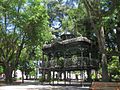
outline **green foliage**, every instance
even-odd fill
[[[28,2],[32,5],[26,7],[26,12],[25,14],[27,18],[26,19],[24,30],[26,34],[28,39],[28,43],[36,44],[37,45],[41,44],[41,42],[48,41],[51,39],[51,34],[49,30],[48,24],[49,24],[48,20],[49,18],[46,11],[45,7],[39,4],[41,2],[37,2],[37,1],[35,2]]]
[[[111,62],[110,61],[108,68],[109,66],[109,72],[114,75],[118,74],[119,76],[120,72],[120,69],[119,60],[117,56],[113,56]]]
[[[1,65],[6,68],[7,66],[7,69],[12,69],[10,70],[3,70],[6,71],[11,71],[17,68],[18,64],[21,64],[22,69],[26,67],[28,60],[27,60],[29,57],[29,53],[27,53],[27,50],[30,52],[37,50],[35,48],[39,46],[40,50],[44,43],[50,41],[51,37],[51,34],[49,30],[48,22],[49,16],[48,18],[47,12],[45,6],[42,5],[42,1],[40,0],[35,0],[33,3],[33,0],[7,0],[9,1],[4,0],[0,0],[0,65]],[[31,71],[32,69],[31,67],[27,67],[27,71]],[[27,49],[32,49],[31,51]],[[37,57],[39,57],[38,55]],[[32,59],[33,61],[33,58]]]
[[[33,61],[35,58],[34,54],[33,56],[34,53],[30,51],[32,50],[29,50],[32,48],[26,48],[24,49],[23,49],[21,54],[20,57],[21,61],[20,59],[18,70],[19,69],[24,72],[25,72],[25,75],[28,75],[32,73],[30,72],[34,72],[35,67],[35,63],[34,65]]]
[[[112,78],[112,79],[119,80],[120,80],[119,78],[120,76],[120,71],[119,58],[117,56],[113,56],[111,61],[108,66],[108,69],[110,74]]]
[[[42,75],[39,79],[39,83],[40,81],[41,83],[45,81],[46,81]]]
[[[64,67],[64,58],[62,57],[60,57],[58,61],[57,59],[57,65],[61,66],[59,67]]]
[[[29,75],[31,76],[35,76],[36,75],[35,70],[31,70],[33,71],[30,71]]]
[[[0,66],[0,74],[3,73],[3,68],[4,67]]]
[[[118,48],[119,44],[116,42],[116,38],[120,39],[116,36],[116,32],[112,29],[115,29],[117,25],[118,26],[119,26],[120,18],[120,1],[118,0],[80,0],[78,1],[79,3],[76,2],[77,7],[73,7],[69,6],[68,2],[71,3],[75,0],[21,0],[0,0],[0,63],[3,67],[7,67],[4,65],[11,66],[7,68],[14,70],[20,63],[20,69],[24,71],[28,71],[28,73],[35,74],[33,69],[34,67],[32,60],[40,60],[42,57],[42,47],[44,43],[48,43],[50,42],[52,38],[52,34],[50,30],[52,28],[48,26],[55,20],[58,19],[62,25],[59,29],[61,29],[62,30],[58,32],[63,32],[67,30],[74,33],[77,37],[78,36],[82,35],[88,37],[97,45],[98,42],[96,38],[97,36],[96,30],[100,28],[98,27],[102,24],[105,28],[106,32],[105,31],[106,43],[107,51],[112,51],[114,50],[119,51]],[[119,61],[117,57],[112,57],[112,59],[108,66],[109,70],[109,71],[115,78],[119,76],[120,72]],[[64,63],[63,57],[59,59],[57,63],[61,66],[63,67]],[[4,71],[2,67],[0,67],[0,73]],[[68,64],[71,65],[72,61]],[[55,33],[59,31],[57,31],[52,32]],[[26,69],[24,68],[27,67]]]

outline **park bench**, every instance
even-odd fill
[[[90,88],[90,90],[120,90],[120,82],[92,82],[92,84]]]

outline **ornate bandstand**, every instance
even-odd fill
[[[72,78],[71,72],[77,71],[82,72],[86,72],[87,78],[86,76],[86,81],[90,81],[92,80],[91,75],[91,71],[93,70],[97,72],[99,68],[99,64],[100,62],[98,58],[98,52],[97,48],[93,45],[91,41],[85,37],[79,36],[81,37],[76,37],[72,34],[64,34],[60,36],[60,40],[58,41],[52,42],[54,43],[44,45],[42,51],[43,49],[43,56],[42,67],[41,67],[43,78],[48,81],[53,82],[53,85],[55,80],[60,81],[60,80],[65,82],[69,81],[70,82],[72,81],[71,77]],[[77,76],[76,77],[77,79]]]

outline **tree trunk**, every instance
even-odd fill
[[[22,83],[24,83],[24,71],[22,71]]]
[[[87,74],[88,76],[87,81],[90,82],[92,81],[91,74],[91,69],[89,69],[87,70]]]
[[[28,73],[26,76],[26,80],[28,80]]]
[[[42,75],[43,81],[42,84],[45,80],[45,63],[44,59],[45,61],[44,54],[43,52],[42,57]]]
[[[120,23],[119,25],[120,21],[118,24],[118,26],[116,30],[116,35],[117,39],[116,40],[117,42],[118,52],[120,52]],[[119,65],[120,63],[120,55],[119,57]]]
[[[104,53],[102,53],[102,61],[101,59],[102,63],[102,81],[106,81],[105,82],[109,81],[108,70],[107,65],[107,61],[106,54]]]
[[[98,40],[99,46],[101,57],[102,73],[102,81],[106,81],[105,82],[109,81],[108,72],[107,63],[107,59],[105,49],[105,42],[104,29],[102,26],[99,31],[98,29]]]
[[[6,84],[12,84],[13,83],[12,72],[13,72],[12,68],[7,65],[4,69],[5,71],[5,80]]]

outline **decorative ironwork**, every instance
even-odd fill
[[[48,76],[52,77],[53,80],[55,77],[55,72],[57,72],[57,74],[60,74],[60,77],[62,72],[64,75],[64,80],[66,80],[66,72],[69,72],[69,75],[71,71],[85,71],[87,72],[88,80],[90,80],[90,73],[92,69],[97,70],[99,67],[99,61],[96,57],[92,56],[92,44],[90,40],[85,37],[76,37],[78,38],[73,37],[66,39],[65,40],[65,35],[64,38],[62,41],[59,41],[51,44],[45,45],[43,46],[43,50],[44,54],[48,56],[48,60],[44,61],[44,64],[46,65],[42,65],[43,67],[43,71],[47,73],[45,74],[48,74]],[[51,74],[52,72],[52,76],[50,76]],[[54,84],[54,79],[53,82]]]

